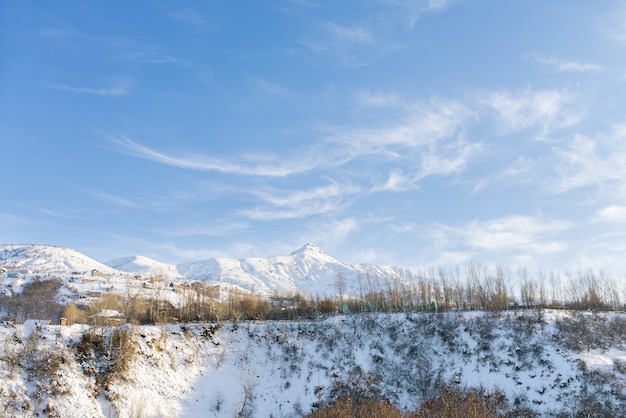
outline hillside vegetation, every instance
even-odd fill
[[[613,417],[622,415],[626,399],[626,318],[624,314],[532,310],[526,311],[425,314],[361,314],[336,316],[314,321],[249,321],[219,325],[207,323],[161,326],[60,326],[6,325],[0,327],[0,403],[2,416],[115,417],[202,417],[399,416],[455,416],[447,412],[463,410],[463,416],[512,416]]]

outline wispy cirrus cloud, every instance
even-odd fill
[[[191,155],[171,155],[148,147],[132,140],[125,135],[115,136],[101,135],[112,143],[116,145],[119,151],[136,157],[175,167],[199,171],[212,171],[230,174],[251,176],[274,177],[281,177],[309,171],[326,161],[325,159],[316,157],[314,153],[307,154],[308,158],[289,159],[271,155],[248,155],[237,161],[228,159],[214,158],[195,153]]]
[[[617,125],[607,134],[600,134],[593,137],[577,135],[566,143],[553,149],[553,153],[556,159],[556,177],[549,187],[550,191],[560,193],[583,187],[589,187],[609,188],[614,191],[619,190],[624,191],[626,175],[626,125]]]
[[[26,224],[29,222],[27,218],[23,216],[10,214],[8,213],[0,213],[0,223],[5,224],[14,224],[18,225],[22,224]]]
[[[248,75],[247,77],[250,86],[255,90],[261,92],[265,94],[276,96],[287,96],[291,95],[291,91],[287,88],[281,85],[260,78],[255,76]]]
[[[197,28],[202,29],[207,29],[214,28],[214,25],[201,13],[194,9],[189,7],[186,7],[175,11],[170,14],[175,19],[184,23],[189,24]]]
[[[347,217],[330,218],[317,218],[308,222],[307,227],[308,233],[299,237],[297,243],[307,242],[312,242],[316,243],[329,251],[339,246],[352,234],[358,231],[362,227],[362,222],[354,216]]]
[[[501,133],[509,134],[532,128],[539,127],[542,134],[548,134],[554,129],[574,125],[581,117],[580,112],[572,110],[569,106],[573,101],[572,95],[556,90],[534,90],[527,89],[513,91],[507,90],[485,91],[478,95],[478,103],[490,110],[496,117]]]
[[[357,44],[368,45],[374,43],[374,37],[371,31],[367,27],[360,25],[354,25],[350,26],[340,25],[333,22],[326,22],[324,26],[327,32],[329,33],[331,42],[337,45]]]
[[[197,235],[213,237],[228,236],[249,230],[250,224],[244,221],[226,221],[218,223],[198,223],[164,231],[164,235],[177,236],[193,236]]]
[[[86,191],[88,194],[98,199],[109,203],[114,205],[123,207],[128,208],[137,208],[140,206],[136,202],[113,194],[99,191],[89,190],[91,191]]]
[[[467,247],[472,250],[501,252],[506,251],[514,251],[537,254],[546,253],[555,253],[564,251],[569,247],[565,241],[552,238],[553,236],[570,228],[571,222],[560,220],[545,220],[541,217],[520,216],[516,215],[484,221],[473,221],[463,227],[455,227],[444,225],[437,225],[434,229],[433,233],[438,236],[439,245],[447,251],[460,247]]]
[[[382,108],[391,106],[395,106],[400,104],[400,98],[395,94],[389,94],[373,93],[369,90],[361,90],[356,93],[356,98],[357,102],[360,106],[367,107],[371,107]]]
[[[393,51],[407,47],[406,33],[411,30],[422,15],[434,12],[439,12],[447,8],[449,0],[385,0],[371,3],[367,14],[346,23],[338,23],[332,19],[319,23],[315,32],[300,43],[314,53],[327,55],[331,57],[342,66],[351,67],[358,67],[368,65]]]
[[[318,35],[310,36],[300,42],[305,47],[313,53],[321,55],[326,55],[330,57],[341,66],[346,67],[359,67],[365,65],[374,58],[371,57],[379,54],[379,47],[376,46],[377,41],[375,36],[367,24],[362,24],[356,23],[349,25],[341,25],[331,21],[321,23]]]
[[[476,182],[473,188],[473,192],[477,192],[486,188],[491,187],[499,188],[519,184],[532,182],[536,180],[537,168],[537,162],[530,158],[523,156],[519,156],[516,160],[507,165],[504,169],[494,172]]]
[[[350,198],[360,191],[359,187],[348,184],[340,184],[336,182],[331,182],[326,185],[304,190],[258,190],[251,193],[263,202],[254,208],[241,210],[239,213],[249,219],[263,220],[294,219],[335,212],[346,205]]]
[[[404,110],[405,115],[393,122],[380,127],[364,128],[349,127],[345,129],[337,128],[334,133],[327,137],[327,141],[342,145],[357,155],[375,153],[394,153],[394,148],[415,148],[425,146],[453,136],[462,129],[465,121],[473,115],[465,106],[458,102],[433,99],[430,103],[407,105]]]
[[[392,170],[388,175],[387,179],[384,183],[375,184],[370,191],[375,192],[382,192],[386,191],[397,192],[402,192],[417,188],[420,181],[432,176],[439,176],[444,177],[462,172],[468,165],[474,156],[478,154],[484,149],[484,145],[479,143],[471,143],[461,140],[449,142],[438,146],[429,146],[420,151],[415,155],[411,154],[411,158],[415,160],[413,163],[403,170],[397,169]]]
[[[607,32],[609,37],[621,43],[626,44],[626,2],[621,1],[614,10],[612,10],[606,23],[604,21],[603,29]]]
[[[576,73],[598,72],[604,68],[601,65],[582,62],[578,60],[567,60],[554,56],[554,55],[547,57],[535,54],[533,57],[537,62],[558,72],[563,73],[571,72]]]
[[[419,180],[432,176],[445,176],[460,172],[465,168],[472,157],[484,148],[483,144],[477,143],[471,143],[461,140],[446,143],[438,147],[432,147],[421,155],[421,163],[417,178]]]
[[[84,94],[101,96],[105,96],[116,97],[125,96],[130,94],[129,87],[129,83],[125,83],[114,86],[105,88],[100,88],[80,87],[72,86],[65,84],[44,84],[44,87],[54,90],[62,91],[79,94]]]
[[[417,22],[424,14],[440,12],[450,6],[451,0],[382,0],[382,4],[386,19],[391,18],[394,24],[402,23],[406,27],[410,28],[414,27]]]

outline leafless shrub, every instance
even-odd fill
[[[603,315],[575,312],[570,317],[566,317],[556,321],[557,331],[555,335],[555,339],[569,349],[579,352],[586,350],[601,349],[603,350],[608,348],[614,340],[613,333],[609,323]]]
[[[483,388],[466,388],[458,386],[452,386],[446,385],[439,388],[437,396],[427,401],[413,414],[408,415],[412,418],[442,418],[455,417],[478,418],[499,418],[509,417],[510,407],[503,393],[497,390],[489,391]]]
[[[384,399],[375,399],[360,403],[356,402],[351,398],[340,398],[332,404],[317,410],[305,416],[305,418],[352,418],[356,417],[379,418],[401,418],[405,416],[399,409],[390,404],[390,402]]]

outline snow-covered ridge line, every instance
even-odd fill
[[[349,265],[337,260],[313,244],[307,244],[288,255],[264,258],[260,257],[251,257],[243,259],[217,258],[173,265],[164,263],[141,256],[122,257],[102,263],[75,250],[57,246],[27,244],[23,245],[0,245],[0,267],[7,278],[17,279],[13,276],[71,278],[79,279],[91,275],[106,276],[112,281],[138,277],[143,279],[158,277],[166,281],[207,281],[264,295],[297,293],[322,297],[338,293],[337,280],[339,276],[346,287],[340,290],[345,294],[359,295],[365,280],[373,278],[407,280],[406,270],[400,268],[362,264]]]

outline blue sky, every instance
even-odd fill
[[[413,269],[476,262],[534,269],[601,269],[620,276],[626,273],[626,2],[454,0],[374,0],[356,1],[273,0],[233,2],[174,2],[4,1],[0,7],[0,115],[1,173],[0,242],[66,245],[101,260],[138,254],[173,263],[221,256],[238,257],[284,255],[311,241],[342,261],[393,264]]]

